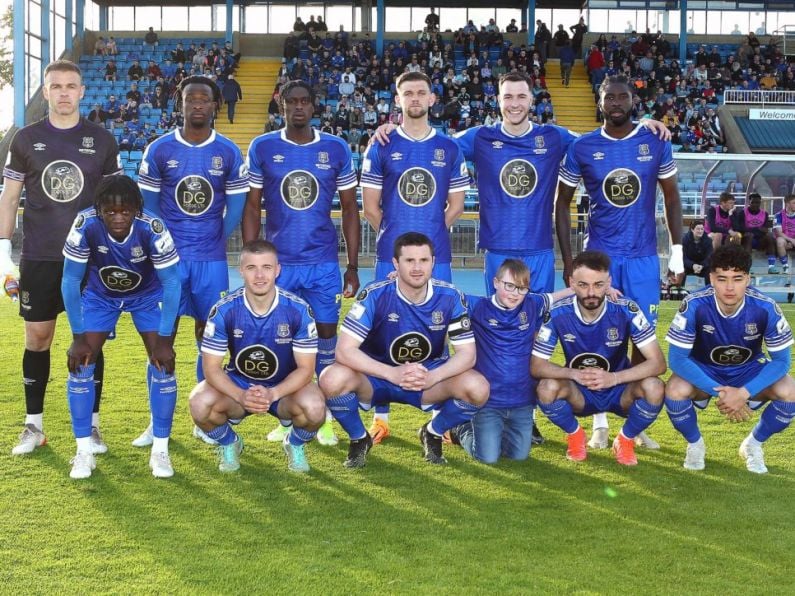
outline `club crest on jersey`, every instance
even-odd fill
[[[636,159],[641,162],[649,161],[654,158],[650,154],[650,149],[648,144],[640,144],[638,148],[639,155]]]
[[[224,162],[222,156],[213,156],[211,160],[211,168],[212,168],[211,173],[219,175],[223,174],[222,170],[224,166]],[[212,170],[216,170],[218,172],[212,171]]]
[[[594,353],[585,353],[575,356],[570,363],[569,368],[574,369],[600,368],[608,372],[610,371],[610,363],[604,356]]]
[[[288,207],[297,210],[304,210],[314,205],[319,196],[319,184],[317,180],[311,173],[304,170],[293,170],[285,175],[282,181],[281,188],[281,195],[284,202]]]
[[[391,343],[389,352],[392,362],[398,365],[405,363],[421,362],[425,360],[430,356],[431,350],[431,343],[425,336],[417,332],[409,332],[398,337]]]
[[[640,196],[642,188],[641,180],[637,174],[631,170],[626,168],[616,168],[607,174],[604,179],[602,185],[603,194],[606,200],[615,207],[622,208],[628,207],[635,203]]]
[[[322,164],[327,164],[329,161],[329,157],[328,152],[322,151],[318,153],[318,162]]]
[[[47,196],[52,200],[59,203],[67,203],[72,201],[78,197],[83,190],[84,182],[84,177],[81,169],[73,162],[65,160],[57,160],[47,165],[42,172],[41,181],[42,189]]]
[[[434,177],[428,170],[418,167],[412,167],[405,171],[400,177],[398,183],[398,195],[407,205],[415,207],[420,207],[429,203],[432,199],[436,191],[436,183]]]
[[[81,213],[79,213],[74,223],[74,229],[79,230],[84,226],[85,222],[85,215]]]
[[[528,317],[526,312],[522,311],[519,315],[520,324],[525,325],[528,323]]]
[[[608,340],[613,341],[617,340],[619,336],[618,328],[612,327],[607,330],[607,336]]]
[[[443,312],[441,311],[433,311],[431,317],[432,323],[436,325],[438,325],[442,323],[444,319]]]
[[[538,177],[535,167],[528,161],[521,159],[515,159],[506,163],[502,168],[500,172],[500,183],[501,187],[506,194],[513,198],[521,199],[526,197],[533,193],[537,185]]]
[[[545,146],[545,142],[543,137],[541,136],[536,136],[534,140],[536,149],[537,148],[542,148]]]
[[[82,140],[82,147],[88,149],[93,148],[94,144],[94,138],[92,137],[83,137]]]
[[[183,178],[177,185],[175,191],[177,207],[188,216],[197,216],[201,215],[207,211],[213,203],[214,193],[212,186],[203,176],[191,175]]]
[[[131,255],[134,259],[135,258],[143,256],[143,248],[140,246],[136,246],[131,248]]]
[[[255,344],[242,349],[237,355],[235,361],[235,365],[238,371],[245,376],[251,379],[258,380],[266,380],[272,377],[277,373],[279,365],[278,360],[274,352],[264,345],[259,344]]]
[[[745,326],[745,333],[748,335],[754,335],[758,333],[758,329],[756,323],[747,323]]]
[[[289,325],[285,323],[283,324],[279,324],[277,330],[277,334],[279,337],[284,338],[289,337],[290,334]]]
[[[162,234],[165,228],[162,220],[156,218],[151,220],[150,226],[153,233],[158,234]]]

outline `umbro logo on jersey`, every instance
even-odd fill
[[[399,152],[393,152],[390,156],[393,161],[398,161],[403,159],[403,154]]]
[[[597,152],[592,154],[594,160],[603,160],[605,156],[605,154],[601,152]]]
[[[496,141],[492,142],[493,149],[497,150],[501,149],[504,145],[504,143],[500,141]]]
[[[492,318],[493,319],[489,319],[488,322],[489,326],[493,327],[497,327],[499,324],[497,320]]]
[[[399,315],[396,313],[389,313],[387,318],[389,322],[398,322],[399,320]]]
[[[98,252],[105,254],[107,254],[109,250],[108,247],[101,245],[97,247]]]
[[[47,145],[44,143],[35,143],[33,146],[35,151],[42,151],[46,150]]]
[[[234,329],[233,332],[233,337],[237,339],[238,339],[242,338],[244,334],[243,330],[239,329]]]
[[[179,162],[176,160],[169,160],[166,165],[167,165],[168,168],[176,168],[179,166]]]
[[[273,159],[274,163],[283,163],[285,159],[285,156],[278,154],[277,155],[273,155]]]
[[[570,334],[565,334],[563,337],[563,341],[569,342],[573,342],[576,341],[576,337],[574,335]]]
[[[715,327],[710,325],[703,325],[702,330],[706,333],[714,334],[715,331]]]

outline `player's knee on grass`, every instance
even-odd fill
[[[648,403],[655,406],[663,404],[665,393],[665,385],[658,377],[648,377],[639,382],[641,395]]]
[[[558,397],[562,389],[562,385],[560,381],[555,379],[543,379],[539,381],[537,388],[537,396],[540,403],[547,405],[553,403]]]
[[[679,401],[695,398],[696,389],[692,384],[676,375],[673,374],[665,386],[665,396],[670,399]]]

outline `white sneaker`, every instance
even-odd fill
[[[595,449],[605,449],[608,447],[609,435],[609,428],[595,428],[588,443],[588,447]]]
[[[92,425],[91,438],[91,448],[94,455],[107,453],[108,449],[107,445],[104,441],[98,427]]]
[[[70,477],[73,479],[85,479],[90,477],[96,466],[94,455],[90,452],[86,451],[78,451],[75,456],[70,462],[72,464],[72,468],[70,472]]]
[[[164,452],[152,452],[149,461],[149,467],[151,468],[153,476],[157,478],[168,478],[173,477],[174,473],[169,454]]]
[[[135,439],[132,442],[132,446],[140,448],[151,446],[153,442],[153,435],[152,424],[150,423],[146,429]]]
[[[751,437],[749,434],[742,442],[739,448],[739,453],[741,457],[745,459],[747,470],[753,473],[760,474],[764,474],[768,472],[767,468],[764,461],[764,455],[762,447],[757,441],[751,441]]]
[[[660,445],[655,440],[648,436],[645,432],[640,432],[635,438],[635,444],[636,446],[654,450],[660,449]]]
[[[289,433],[292,427],[291,425],[285,426],[279,423],[274,429],[267,434],[266,438],[268,442],[282,442]]]
[[[192,433],[193,437],[201,440],[205,443],[211,445],[218,445],[217,441],[208,436],[202,429],[195,425],[194,425]]]
[[[22,455],[32,453],[35,449],[44,445],[47,443],[46,435],[33,424],[26,424],[19,436],[19,442],[12,450],[12,455]]]
[[[683,465],[685,469],[697,471],[704,470],[705,466],[705,457],[706,449],[703,437],[701,437],[696,443],[688,443],[686,451],[686,456]]]

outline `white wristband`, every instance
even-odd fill
[[[683,248],[681,244],[676,244],[671,246],[668,269],[676,275],[678,275],[684,272]]]
[[[10,239],[4,238],[0,240],[0,275],[4,276],[14,274],[15,268],[12,258],[12,247]]]

